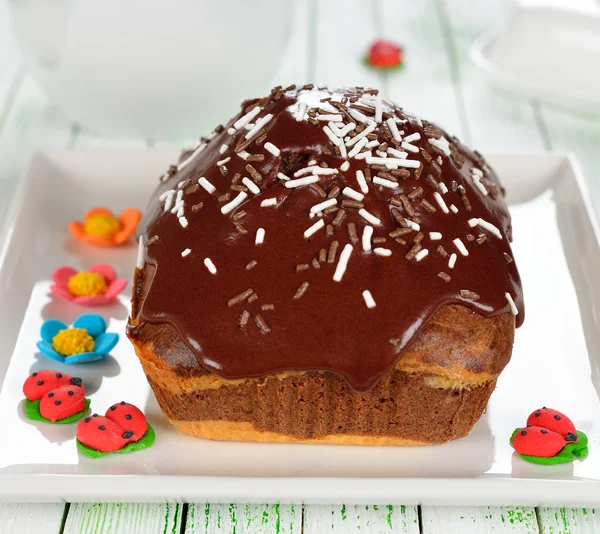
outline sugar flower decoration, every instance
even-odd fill
[[[67,266],[60,267],[53,272],[52,277],[54,283],[50,289],[56,295],[70,302],[81,305],[101,305],[111,303],[127,285],[126,279],[118,279],[114,268],[106,264],[98,264],[92,266],[86,271],[79,272],[71,267]]]
[[[108,247],[121,245],[131,238],[134,234],[141,217],[140,211],[134,208],[125,209],[118,218],[114,216],[112,212],[105,208],[99,207],[90,209],[85,215],[83,223],[78,221],[71,221],[68,226],[71,234],[81,241],[95,245]]]
[[[102,359],[115,347],[119,339],[119,335],[115,333],[106,333],[106,321],[98,314],[84,314],[77,318],[72,328],[61,321],[54,319],[46,320],[43,324],[40,332],[42,340],[37,343],[38,349],[47,356],[59,362],[73,364],[90,362]]]

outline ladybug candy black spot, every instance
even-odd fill
[[[48,397],[52,398],[54,395],[54,393],[53,392],[49,392],[48,395]]]
[[[44,381],[42,380],[38,380],[37,383],[38,386],[42,386],[44,383]]]
[[[74,394],[75,393],[71,390],[69,390],[68,393],[69,396],[73,396]]]
[[[85,417],[84,420],[85,423],[89,423],[91,420],[91,418],[89,417]]]
[[[53,403],[58,406],[62,405],[61,404],[61,401],[59,400],[57,400]]]

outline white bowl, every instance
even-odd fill
[[[489,30],[477,39],[471,49],[471,58],[494,82],[530,97],[543,99],[560,105],[579,109],[600,111],[600,19],[600,11],[595,8],[587,12],[551,7],[521,7],[514,10],[505,28]]]
[[[280,61],[288,31],[291,2],[278,0],[245,1],[241,0],[108,0],[25,0],[11,2],[14,29],[25,60],[35,78],[49,97],[69,118],[91,129],[114,134],[167,137],[195,137],[207,131],[234,113],[243,98],[262,95],[268,90]]]

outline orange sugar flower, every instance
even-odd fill
[[[127,208],[117,217],[108,209],[101,207],[97,207],[89,210],[85,215],[83,223],[78,221],[70,221],[68,227],[73,236],[86,243],[105,247],[122,245],[134,235],[137,226],[141,218],[141,212],[134,208]]]

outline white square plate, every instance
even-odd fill
[[[176,433],[161,414],[124,332],[128,308],[127,296],[109,308],[93,308],[109,321],[109,331],[120,332],[122,339],[106,361],[74,367],[57,364],[35,351],[42,321],[52,316],[69,322],[86,310],[52,299],[48,293],[51,271],[65,263],[81,269],[99,261],[114,264],[122,276],[130,278],[138,247],[133,245],[115,250],[95,248],[75,241],[66,232],[67,221],[78,218],[92,205],[106,205],[117,211],[131,205],[142,209],[160,174],[177,156],[171,151],[124,150],[36,153],[22,182],[6,226],[0,261],[0,374],[5,377],[0,399],[0,500],[54,501],[111,500],[115,501],[158,500],[335,503],[461,504],[600,505],[600,450],[599,349],[600,257],[597,228],[582,180],[571,159],[562,155],[490,154],[489,159],[509,191],[514,227],[514,253],[523,279],[527,317],[517,336],[512,360],[501,377],[486,414],[467,438],[439,446],[415,448],[207,442]],[[21,385],[32,369],[54,368],[84,377],[94,410],[102,414],[110,404],[125,399],[143,408],[157,432],[156,445],[144,451],[94,460],[78,455],[74,439],[75,425],[45,425],[24,419]],[[507,441],[514,428],[524,425],[529,413],[543,404],[567,413],[590,438],[590,456],[586,461],[547,468],[527,463],[514,454]]]

